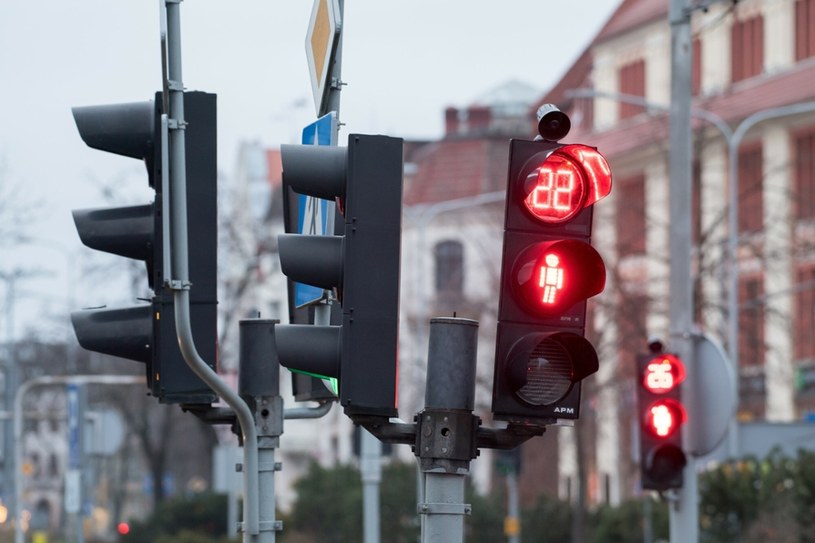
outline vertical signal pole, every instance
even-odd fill
[[[693,312],[692,284],[690,275],[691,233],[692,150],[691,139],[691,75],[692,52],[690,18],[691,14],[691,0],[670,0],[669,19],[671,26],[671,87],[669,172],[670,180],[670,306],[669,312],[671,347],[685,363],[690,383],[695,367],[692,339],[690,335]],[[693,387],[682,387],[683,403],[688,410],[688,423],[682,428],[685,447],[688,451],[682,486],[678,492],[678,498],[670,510],[670,543],[697,542],[699,537],[697,482],[690,429],[695,421]]]
[[[180,12],[179,0],[165,0],[166,20],[162,18],[162,32],[166,41],[166,59],[167,68],[164,85],[170,97],[164,96],[164,104],[169,106],[167,125],[169,129],[169,157],[163,157],[162,161],[169,158],[170,174],[169,179],[171,199],[171,223],[170,238],[172,243],[170,254],[172,261],[171,275],[165,277],[174,293],[174,313],[179,346],[187,366],[234,410],[243,435],[244,461],[244,543],[251,543],[257,540],[259,532],[259,517],[258,444],[254,418],[247,404],[213,370],[199,355],[192,336],[190,317],[190,294],[187,216],[185,131],[184,108],[184,94],[181,61]]]
[[[419,497],[418,509],[421,516],[421,543],[460,543],[464,541],[464,516],[470,514],[472,506],[464,503],[465,478],[469,471],[470,462],[477,454],[475,436],[479,421],[473,414],[478,323],[469,319],[453,318],[433,318],[430,323],[429,348],[424,410],[417,415],[416,450],[424,480],[425,495]]]

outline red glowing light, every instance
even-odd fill
[[[569,220],[585,207],[596,202],[610,193],[611,187],[611,171],[605,159],[596,149],[583,145],[566,145],[557,149],[540,162],[540,157],[532,158],[531,167],[525,170],[525,194],[524,203],[528,211],[537,219],[547,223],[561,223]]]
[[[526,310],[541,316],[554,316],[568,309],[578,302],[601,292],[605,284],[605,267],[599,254],[587,243],[575,240],[559,240],[552,242],[542,242],[531,245],[518,256],[513,269],[513,283],[516,294],[515,298]]]
[[[658,437],[667,437],[676,432],[680,425],[684,422],[686,417],[684,409],[678,402],[671,400],[661,400],[651,405],[647,410],[645,423],[648,431]]]
[[[656,394],[663,394],[671,391],[684,380],[685,376],[684,364],[675,356],[670,354],[664,354],[651,359],[646,366],[643,378],[643,386],[650,392]]]
[[[129,524],[125,522],[119,522],[117,526],[117,532],[121,535],[125,535],[129,534],[130,530]]]
[[[580,169],[572,160],[555,153],[527,176],[527,180],[529,192],[525,200],[526,207],[534,216],[543,221],[556,223],[570,219],[583,207],[584,183]]]
[[[543,288],[542,303],[550,305],[556,303],[558,298],[558,293],[563,287],[564,269],[559,267],[560,261],[559,256],[552,254],[547,254],[544,258],[545,266],[540,267],[540,277],[539,286]]]

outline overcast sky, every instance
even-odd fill
[[[80,245],[69,210],[104,205],[100,189],[112,184],[128,195],[133,184],[147,186],[142,166],[136,161],[92,150],[80,139],[71,114],[71,106],[147,100],[160,88],[159,0],[47,0],[43,2],[3,1],[0,13],[0,182],[22,191],[21,203],[37,202],[40,219],[31,234],[44,241],[12,253],[1,247],[0,272],[41,268],[54,272],[47,277],[20,282],[15,314],[16,336],[31,326],[54,326],[35,318],[39,311],[67,314],[69,302],[77,309],[106,298],[87,293],[81,281],[71,293],[65,264],[71,262],[74,276],[79,273],[78,262],[93,251]],[[519,80],[540,88],[541,95],[563,74],[611,14],[620,0],[447,0],[345,0],[342,117],[347,126],[344,133],[379,133],[410,138],[435,138],[442,135],[444,107],[465,106],[489,90],[509,80]],[[181,3],[183,78],[186,88],[218,93],[219,168],[227,182],[234,170],[236,151],[241,140],[257,140],[270,147],[298,140],[301,128],[315,119],[304,44],[313,0],[187,0]],[[0,340],[6,340],[8,310],[5,283],[0,283]]]

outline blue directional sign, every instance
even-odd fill
[[[333,217],[333,202],[309,196],[299,195],[298,229],[301,234],[324,235],[333,233],[326,228]],[[301,143],[305,145],[318,145],[337,146],[337,114],[332,111],[303,128]],[[302,307],[322,298],[323,292],[321,288],[295,282],[295,303],[296,307]]]

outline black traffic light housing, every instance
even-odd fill
[[[496,419],[514,422],[552,423],[557,419],[575,419],[579,417],[580,381],[598,370],[598,359],[594,348],[585,338],[586,299],[603,291],[605,283],[605,267],[601,257],[591,245],[593,204],[611,191],[611,173],[605,160],[596,149],[583,145],[566,145],[544,140],[510,140],[509,162],[492,409]]]
[[[391,417],[396,415],[397,350],[402,181],[403,160],[401,139],[381,136],[351,134],[346,147],[290,145],[281,147],[284,183],[300,194],[337,201],[342,218],[340,235],[329,236],[288,234],[279,235],[279,250],[282,270],[291,280],[335,291],[342,308],[341,325],[281,325],[276,327],[276,343],[281,364],[294,371],[338,380],[340,402],[349,416],[364,415]]]
[[[149,302],[124,308],[88,309],[72,313],[72,322],[80,345],[89,350],[145,363],[148,388],[163,403],[210,404],[218,398],[188,367],[179,350],[175,327],[173,293],[165,285],[162,231],[164,221],[170,221],[163,212],[162,161],[161,94],[157,93],[154,101],[72,108],[80,136],[90,147],[120,155],[145,160],[149,186],[156,190],[153,203],[126,207],[76,210],[72,213],[82,243],[91,248],[146,262],[148,285],[154,293]],[[189,92],[184,94],[187,195],[191,324],[197,348],[203,359],[214,367],[217,354],[217,155],[216,95],[200,92]]]
[[[685,376],[684,364],[675,354],[658,352],[656,353],[637,355],[637,388],[639,423],[641,487],[647,489],[662,491],[682,487],[683,481],[683,471],[687,461],[683,448],[682,427],[686,419],[686,411],[682,403],[682,386]]]

